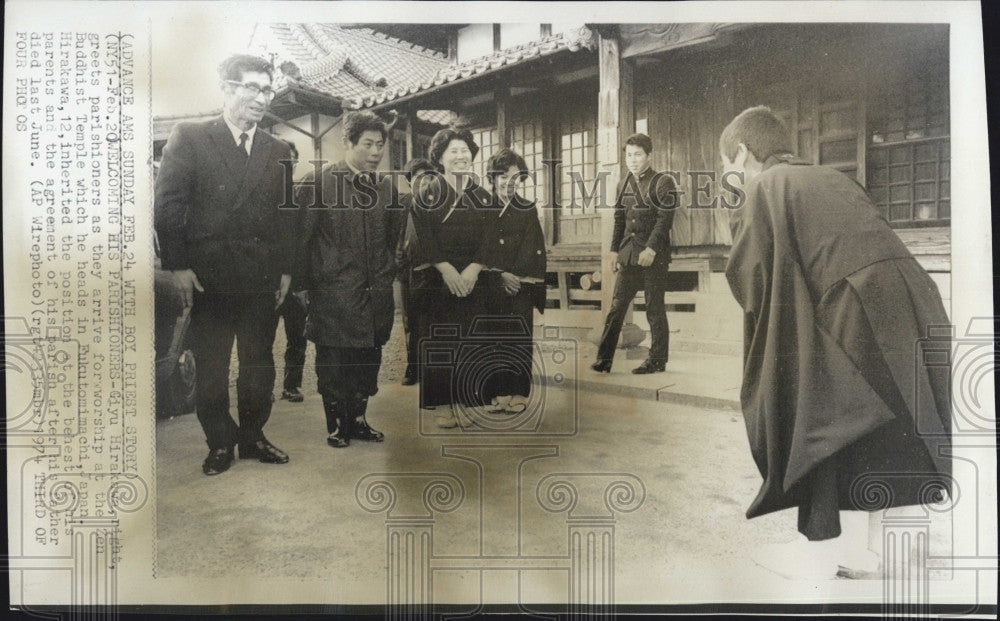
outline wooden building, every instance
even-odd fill
[[[300,154],[299,175],[310,157],[334,161],[342,155],[340,123],[344,109],[369,109],[395,120],[383,169],[400,169],[409,158],[425,156],[431,134],[450,123],[471,129],[481,149],[474,166],[481,175],[488,157],[506,145],[522,153],[536,176],[526,193],[538,202],[548,248],[550,294],[545,324],[585,328],[598,327],[611,296],[610,243],[613,213],[614,189],[624,170],[621,145],[635,130],[649,134],[654,142],[653,168],[677,172],[682,199],[672,230],[673,259],[667,297],[673,346],[723,354],[741,351],[741,319],[723,275],[731,239],[728,210],[717,203],[720,166],[717,137],[739,111],[761,103],[774,109],[790,128],[798,156],[845,171],[864,185],[902,239],[931,273],[948,305],[950,294],[950,196],[948,26],[921,24],[503,24],[260,24],[249,49],[275,61],[279,94],[264,125],[273,133],[296,143]],[[153,124],[160,145],[175,119],[157,119]],[[644,313],[636,313],[632,321],[645,329]]]
[[[482,149],[477,166],[505,144],[521,152],[538,175],[528,194],[540,203],[549,252],[551,295],[546,324],[596,327],[610,298],[610,286],[598,291],[580,288],[581,277],[600,271],[602,282],[611,282],[609,252],[612,210],[598,207],[613,204],[614,186],[624,171],[621,146],[628,135],[639,130],[653,137],[653,168],[678,172],[683,198],[674,222],[672,278],[666,300],[676,343],[706,351],[737,352],[740,346],[740,316],[722,275],[731,241],[728,210],[711,201],[719,194],[710,174],[721,174],[718,138],[725,125],[745,107],[762,104],[772,107],[790,128],[798,156],[843,170],[864,185],[897,232],[932,274],[948,304],[950,296],[950,241],[948,25],[866,24],[695,24],[563,25],[504,24],[438,27],[439,47],[458,51],[456,60],[432,77],[363,97],[357,106],[374,110],[393,110],[411,119],[424,110],[452,109],[460,124],[472,129]],[[576,173],[588,191],[604,175],[603,201],[588,201],[570,173]],[[469,46],[477,33],[479,55],[463,59],[463,41]],[[562,169],[554,176],[543,161],[561,160]],[[646,328],[640,312],[633,321]]]

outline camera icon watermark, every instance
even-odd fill
[[[482,315],[475,318],[467,335],[461,335],[458,324],[438,324],[430,327],[431,338],[422,340],[419,346],[420,366],[428,381],[440,387],[447,386],[450,405],[437,406],[441,408],[452,407],[460,431],[468,434],[574,436],[579,429],[577,376],[579,363],[578,344],[575,339],[562,337],[557,327],[545,327],[533,337],[531,328],[521,317],[505,315]],[[422,410],[419,430],[422,435],[452,435],[449,431],[438,428],[428,413]],[[514,408],[493,407],[495,398],[522,393]]]

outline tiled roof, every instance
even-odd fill
[[[445,56],[440,53],[367,28],[344,28],[334,24],[310,23],[273,23],[260,26],[254,37],[256,46],[274,54],[274,65],[279,68],[290,60],[298,70],[295,75],[285,75],[279,71],[274,84],[279,91],[290,84],[350,101],[377,93],[384,89],[430,78],[449,65]],[[439,124],[447,124],[453,115],[448,111],[428,110],[420,112],[418,116],[424,120]]]
[[[582,27],[576,30],[555,34],[535,41],[498,51],[492,54],[441,68],[431,76],[425,77],[415,76],[403,86],[391,85],[375,94],[364,94],[356,97],[355,104],[358,108],[366,108],[432,89],[442,85],[482,75],[518,64],[564,51],[594,50],[598,39],[590,28]]]
[[[276,67],[289,60],[299,67],[301,82],[337,97],[352,99],[379,92],[384,88],[408,83],[415,79],[426,79],[448,65],[447,59],[440,53],[374,31],[369,28],[343,28],[334,24],[298,23],[273,23],[262,26],[265,40],[261,42],[275,57]]]

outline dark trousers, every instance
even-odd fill
[[[316,361],[317,387],[320,394],[334,397],[340,401],[360,395],[367,397],[376,394],[378,389],[378,375],[382,359],[382,347],[363,348],[335,347],[316,344]]]
[[[610,310],[607,316],[597,356],[598,360],[613,359],[626,313],[636,294],[640,289],[644,290],[647,317],[651,333],[651,343],[649,359],[658,362],[667,362],[669,353],[669,327],[665,308],[664,295],[668,270],[667,266],[654,265],[649,267],[624,266],[617,277]]]
[[[275,375],[272,348],[277,325],[273,292],[237,293],[195,292],[191,318],[192,347],[197,366],[196,404],[198,418],[203,428],[210,449],[225,448],[240,442],[251,443],[263,437],[263,428],[270,415]],[[237,382],[238,426],[230,415],[229,380],[231,354],[235,338],[239,368]]]
[[[284,356],[285,366],[283,381],[283,390],[296,390],[301,387],[305,360],[307,341],[305,335],[306,309],[299,299],[289,292],[278,312],[283,319],[285,333],[287,342]]]

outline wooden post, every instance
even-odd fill
[[[613,257],[611,250],[611,237],[613,229],[615,193],[624,170],[624,164],[621,147],[634,128],[634,98],[632,65],[621,58],[619,39],[601,34],[599,38],[599,91],[598,114],[598,172],[607,174],[600,221],[601,262],[602,281],[609,285],[601,287],[601,305],[602,315],[609,311],[612,298],[613,288],[610,283],[614,282]],[[631,311],[626,321],[631,319]]]
[[[508,111],[509,89],[505,87],[495,89],[494,98],[496,109],[496,121],[497,129],[501,142],[501,147],[506,148],[510,147],[512,136],[512,127],[508,120]]]
[[[319,114],[314,112],[310,114],[311,129],[311,133],[313,137],[314,159],[317,160],[322,160],[322,150],[319,126]]]
[[[406,146],[406,156],[405,161],[408,162],[414,158],[415,145],[414,142],[414,119],[416,115],[416,110],[406,114],[404,119],[405,123],[404,127]]]

